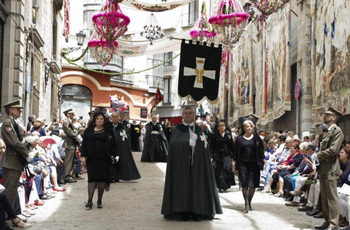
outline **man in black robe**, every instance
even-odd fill
[[[168,143],[162,128],[160,124],[157,121],[157,117],[158,116],[154,115],[152,117],[152,121],[147,124],[146,127],[146,133],[144,141],[144,148],[142,153],[141,162],[167,162],[168,150]]]
[[[136,120],[133,120],[133,121],[130,127],[131,144],[131,150],[134,151],[140,151],[139,141],[140,133],[140,127],[136,124]]]
[[[171,218],[179,216],[181,221],[186,221],[191,219],[199,222],[201,218],[212,219],[217,214],[222,214],[221,204],[218,195],[213,169],[211,163],[209,149],[207,141],[201,128],[197,125],[193,131],[194,113],[191,107],[186,107],[183,111],[183,124],[177,125],[172,132],[168,160],[162,210],[161,212],[165,218]]]

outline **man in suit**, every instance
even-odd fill
[[[62,128],[66,136],[63,146],[65,149],[64,170],[64,182],[68,183],[72,183],[77,182],[71,177],[71,173],[74,161],[74,156],[76,153],[76,146],[79,145],[79,140],[78,135],[76,132],[75,128],[71,122],[72,118],[74,117],[74,113],[72,109],[69,109],[63,112],[65,115],[67,119],[63,122],[63,124]]]
[[[2,137],[6,145],[6,151],[3,153],[1,161],[0,166],[3,170],[3,184],[5,188],[4,192],[8,197],[12,208],[14,208],[19,180],[28,156],[29,151],[22,143],[24,134],[24,130],[20,128],[16,121],[17,118],[19,118],[22,111],[22,106],[20,100],[16,100],[8,103],[4,106],[6,112],[8,116],[2,125],[1,130]]]
[[[340,171],[340,167],[338,158],[337,154],[341,147],[344,137],[342,130],[336,125],[336,121],[342,114],[334,108],[330,107],[324,114],[324,123],[328,126],[328,131],[323,138],[321,144],[321,150],[317,153],[317,157],[320,163],[318,172],[319,172],[320,187],[322,192],[321,194],[322,204],[322,209],[324,216],[325,222],[319,226],[315,226],[316,229],[339,229],[339,202],[337,190],[337,175]]]

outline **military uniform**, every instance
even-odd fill
[[[8,116],[2,125],[1,130],[2,137],[6,145],[6,151],[3,153],[1,161],[0,166],[3,170],[3,184],[5,188],[3,193],[7,195],[9,199],[11,205],[14,207],[16,199],[18,185],[20,177],[24,167],[25,161],[29,153],[29,151],[22,143],[24,132],[18,125],[13,117]],[[19,100],[12,102],[8,103],[3,107],[8,108],[22,108]]]
[[[65,149],[64,170],[64,181],[67,182],[74,182],[73,178],[71,178],[71,173],[73,166],[74,160],[74,156],[76,152],[76,147],[79,143],[79,139],[77,133],[75,132],[75,128],[68,118],[67,120],[63,122],[63,126],[62,128],[64,132],[66,137],[63,146]],[[64,114],[73,113],[72,109],[70,109],[65,111],[64,110]]]
[[[323,137],[320,150],[317,154],[318,159],[320,163],[318,171],[321,189],[322,209],[325,221],[322,227],[328,227],[332,229],[339,229],[339,202],[337,188],[337,175],[340,171],[340,167],[338,158],[337,154],[341,147],[344,137],[342,130],[335,124],[334,124],[329,127],[327,134]],[[340,116],[341,114],[337,111],[331,108],[324,114],[328,114]]]

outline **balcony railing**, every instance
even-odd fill
[[[149,87],[149,92],[155,93],[158,86],[161,91],[165,90],[164,89],[164,81],[163,77],[159,76],[150,75],[146,75],[147,83]]]
[[[114,76],[111,78],[111,82],[114,83],[129,85],[134,85],[134,76],[132,75],[117,75],[119,76]],[[124,69],[123,72],[131,72],[131,70]]]
[[[96,61],[93,57],[91,50],[88,50],[88,51],[84,57],[83,59],[84,65],[84,67],[91,69],[102,70],[114,72],[122,72],[123,62],[123,61],[122,57],[114,55],[113,59],[109,62],[109,64],[104,67]]]

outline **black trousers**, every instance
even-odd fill
[[[0,230],[4,230],[5,228],[5,213],[6,213],[9,219],[13,219],[17,217],[13,210],[8,198],[6,194],[0,193]]]

